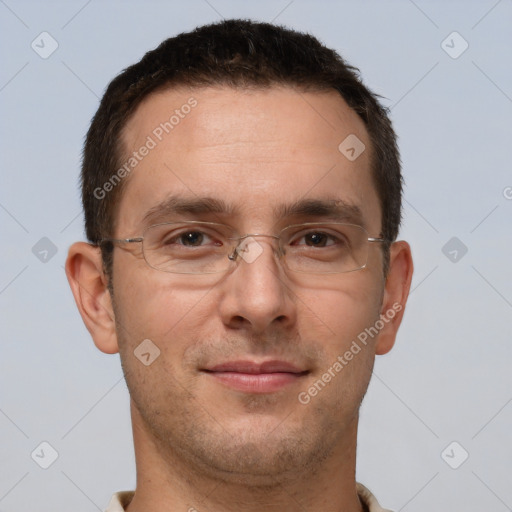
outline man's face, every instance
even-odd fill
[[[334,450],[341,450],[340,440],[356,429],[358,408],[366,390],[372,370],[376,339],[371,340],[305,405],[297,396],[310,388],[350,347],[359,334],[379,319],[383,289],[382,256],[380,244],[370,244],[367,268],[351,273],[324,275],[295,274],[284,269],[275,251],[276,240],[255,237],[264,251],[251,263],[242,259],[226,274],[188,275],[161,272],[146,265],[139,243],[115,249],[113,278],[115,311],[119,349],[133,403],[134,423],[149,435],[164,453],[172,453],[202,468],[234,474],[272,475],[322,459]],[[149,135],[157,142],[128,177],[117,215],[115,238],[141,236],[148,223],[182,220],[217,222],[229,225],[239,233],[275,234],[288,225],[333,220],[318,211],[285,212],[284,207],[306,200],[340,201],[360,208],[362,224],[373,238],[380,236],[381,213],[370,171],[370,142],[363,123],[336,92],[304,93],[278,87],[265,90],[241,91],[222,87],[152,93],[140,106],[124,131],[126,157],[145,144]],[[197,207],[186,213],[169,211],[144,223],[144,214],[170,197],[200,202],[206,198],[224,203],[229,210],[209,212]],[[241,378],[232,367],[261,364],[293,365],[297,372]],[[159,141],[153,131],[193,96],[198,103]],[[365,144],[366,150],[352,162],[337,147],[352,133]],[[161,355],[146,367],[133,353],[146,338],[159,348]],[[228,364],[227,371],[214,371],[216,366]]]

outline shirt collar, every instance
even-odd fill
[[[105,512],[124,512],[130,503],[134,495],[134,491],[124,491],[114,494]],[[369,512],[391,512],[390,510],[382,508],[373,494],[364,486],[358,483],[357,486],[357,492],[361,501],[367,508]]]

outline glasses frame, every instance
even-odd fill
[[[236,232],[233,228],[225,224],[213,222],[201,221],[181,221],[177,222],[166,222],[154,224],[145,228],[141,236],[126,238],[105,238],[98,241],[96,245],[100,246],[106,243],[120,243],[124,244],[141,243],[142,254],[147,265],[153,269],[161,272],[188,275],[197,275],[218,274],[229,271],[229,267],[228,269],[216,272],[174,272],[155,267],[148,262],[144,249],[143,241],[147,232],[153,228],[166,225],[181,224],[216,226],[221,226]],[[366,229],[359,225],[350,223],[338,222],[309,222],[289,225],[281,229],[278,235],[265,234],[261,233],[251,233],[240,236],[227,238],[230,240],[237,241],[232,253],[228,255],[228,259],[234,262],[237,260],[238,250],[243,241],[251,237],[266,237],[281,241],[281,234],[288,229],[295,227],[321,226],[325,224],[356,227],[361,230],[367,235],[366,241],[370,243],[391,243],[393,242],[381,237],[369,237]],[[290,269],[285,262],[284,266],[289,270],[296,273],[304,273],[318,275],[340,274],[353,272],[361,270],[367,266],[367,260],[364,265],[355,269],[341,272],[303,272]],[[281,242],[279,243],[280,257],[284,254]]]

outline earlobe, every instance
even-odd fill
[[[103,352],[111,354],[118,352],[118,347],[111,296],[107,286],[107,279],[104,275],[100,249],[84,242],[77,242],[70,247],[66,263],[66,274],[78,308],[83,320],[97,347]]]
[[[384,326],[380,332],[376,347],[376,354],[380,355],[385,354],[391,350],[394,344],[397,332],[402,320],[410,289],[413,272],[413,264],[411,250],[409,244],[403,240],[392,244],[390,251],[390,265],[388,274],[385,285],[381,313],[381,317],[383,320]]]

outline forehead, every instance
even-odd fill
[[[121,161],[128,163],[123,192],[118,213],[117,234],[135,233],[140,231],[148,212],[155,209],[169,197],[182,197],[187,200],[212,199],[226,205],[226,214],[235,212],[240,222],[250,218],[262,228],[265,223],[278,221],[275,216],[291,210],[285,206],[304,200],[320,200],[337,201],[360,208],[368,228],[380,229],[380,210],[370,171],[371,144],[363,122],[336,91],[318,92],[304,92],[284,87],[273,87],[266,89],[235,89],[227,87],[164,90],[151,94],[139,106],[123,131],[122,140],[125,151]]]

